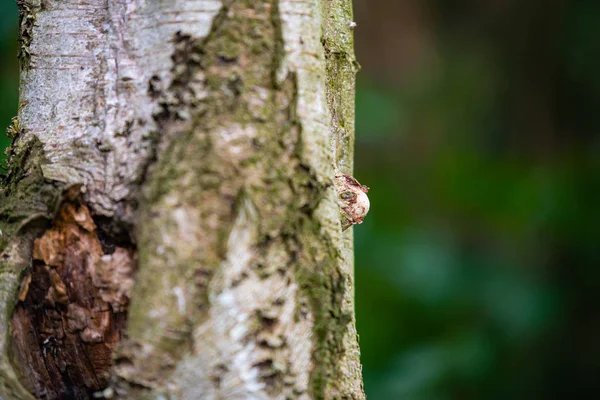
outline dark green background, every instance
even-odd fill
[[[517,399],[600,398],[600,248],[600,139],[597,115],[600,110],[600,1],[528,1],[506,0],[478,1],[356,0],[357,55],[363,67],[358,80],[357,113],[356,177],[371,188],[372,209],[364,224],[356,227],[356,279],[357,314],[366,389],[370,400]],[[0,1],[0,122],[7,127],[16,111],[18,78],[16,59],[17,10],[11,0]],[[0,148],[9,145],[2,137]]]

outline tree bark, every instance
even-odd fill
[[[0,202],[0,399],[87,399],[92,398],[165,399],[364,399],[353,308],[352,230],[342,230],[344,219],[334,181],[337,174],[351,175],[354,126],[354,78],[357,68],[353,52],[351,1],[342,0],[19,0],[21,25],[21,108],[8,132],[13,136],[7,173],[1,179]]]

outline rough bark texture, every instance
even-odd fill
[[[22,107],[10,130],[13,136],[8,174],[3,175],[0,202],[0,399],[86,399],[97,396],[139,399],[364,399],[353,310],[352,229],[344,231],[334,180],[336,174],[352,174],[355,63],[352,46],[352,17],[350,0],[19,0],[21,15]]]

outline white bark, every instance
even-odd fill
[[[210,29],[214,17],[221,7],[221,2],[213,0],[174,0],[166,1],[144,0],[31,0],[38,2],[33,40],[30,48],[31,62],[22,77],[21,100],[28,103],[22,110],[20,117],[25,130],[24,140],[30,135],[34,135],[44,143],[45,154],[49,162],[43,165],[44,178],[69,184],[83,183],[88,191],[86,198],[98,214],[112,216],[119,212],[122,219],[132,219],[129,208],[118,210],[126,199],[136,195],[137,185],[150,155],[150,136],[157,128],[152,117],[157,105],[148,95],[148,83],[153,76],[159,77],[162,82],[170,82],[172,42],[175,32],[180,31],[199,37],[205,36]]]

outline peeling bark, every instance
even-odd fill
[[[337,174],[352,174],[354,75],[357,67],[352,50],[351,2],[344,0],[195,0],[24,0],[20,2],[22,25],[22,103],[11,148],[9,171],[3,178],[0,198],[0,333],[0,399],[85,399],[95,397],[197,399],[364,399],[353,309],[352,233],[342,230],[343,219],[334,182]]]

